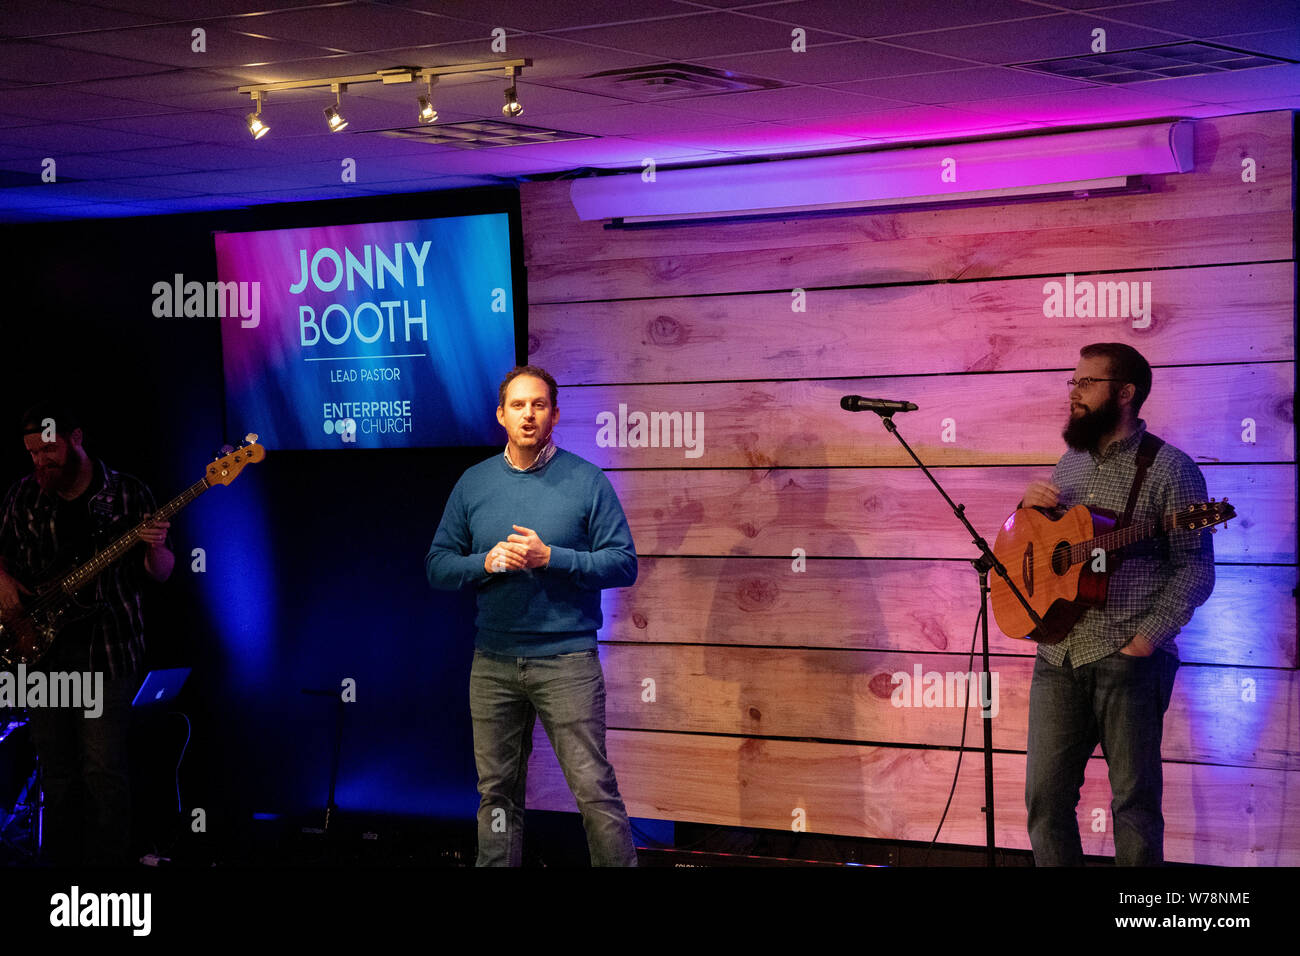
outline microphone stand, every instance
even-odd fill
[[[1044,623],[1010,577],[985,540],[979,535],[966,517],[964,504],[955,503],[903,438],[892,420],[893,411],[872,410],[880,417],[885,428],[895,437],[942,496],[969,533],[981,556],[971,562],[979,577],[982,631],[982,670],[980,675],[981,687],[988,689],[991,696],[991,679],[989,667],[988,620],[989,570],[997,572],[1007,584],[1035,623],[1035,633],[1045,634]],[[988,867],[995,867],[995,833],[992,755],[992,718],[987,704],[982,714],[985,793],[986,835],[986,862]]]

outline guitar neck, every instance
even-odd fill
[[[124,534],[98,553],[89,561],[59,580],[57,587],[69,595],[74,594],[89,584],[141,541],[140,532],[144,526],[158,520],[168,521],[209,487],[205,477],[199,480],[173,499],[155,511],[147,522],[143,522]]]
[[[1100,549],[1109,553],[1146,539],[1167,533],[1172,526],[1173,515],[1161,517],[1163,518],[1137,522],[1127,527],[1112,530],[1072,546],[1070,558],[1073,565],[1091,560],[1094,551]]]

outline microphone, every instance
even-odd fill
[[[899,412],[907,412],[917,410],[918,406],[914,403],[902,401],[896,401],[874,398],[869,398],[856,395],[847,395],[841,398],[841,407],[845,410],[853,412],[872,411],[887,415]]]

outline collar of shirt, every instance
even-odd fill
[[[1092,457],[1099,461],[1134,450],[1140,442],[1146,431],[1146,424],[1144,420],[1137,419],[1135,425],[1135,431],[1124,439],[1111,443],[1102,454],[1092,453]]]
[[[520,468],[511,461],[508,451],[510,446],[507,445],[503,455],[505,461],[512,470],[526,473],[542,467],[552,458],[557,451],[557,447],[552,439],[548,439],[548,443],[537,456],[533,463],[528,468]]]

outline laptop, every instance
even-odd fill
[[[191,672],[191,668],[185,667],[150,671],[143,682],[132,703],[133,708],[141,708],[161,705],[172,701],[179,693]]]

